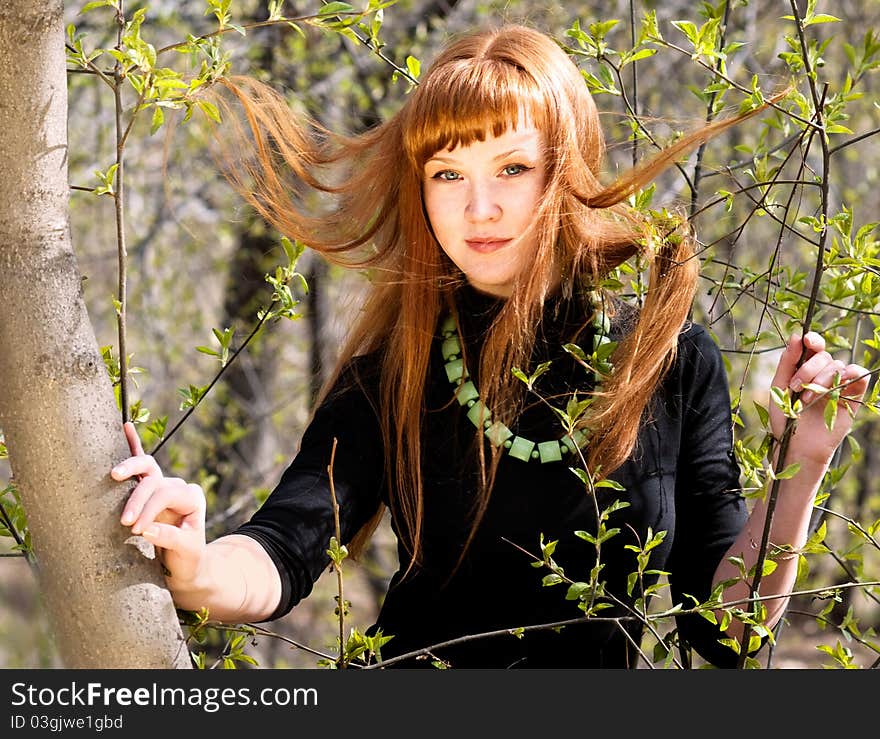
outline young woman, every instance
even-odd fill
[[[400,561],[372,632],[394,637],[381,649],[384,660],[469,635],[501,631],[490,638],[466,640],[394,664],[412,667],[442,660],[452,667],[635,667],[643,625],[632,607],[666,572],[673,602],[690,609],[728,580],[722,599],[745,607],[752,590],[730,557],[756,564],[767,511],[764,501],[746,507],[733,450],[728,382],[719,350],[705,329],[688,320],[699,265],[685,224],[650,222],[624,201],[683,153],[736,121],[724,121],[697,132],[610,186],[600,183],[605,148],[596,109],[576,66],[552,39],[527,27],[507,26],[458,38],[443,51],[394,117],[354,138],[334,135],[294,116],[280,97],[250,79],[227,83],[246,116],[255,159],[230,168],[232,181],[271,225],[341,263],[372,270],[372,290],[290,466],[261,510],[236,531],[205,544],[205,498],[199,486],[168,477],[142,448],[131,423],[125,429],[134,454],[111,471],[116,480],[140,477],[122,513],[122,523],[158,546],[176,605],[229,623],[279,619],[307,594],[329,562],[326,550],[335,531],[334,500],[338,503],[342,542],[358,550],[389,508]],[[795,580],[798,548],[805,543],[815,493],[836,448],[852,426],[852,414],[841,411],[831,431],[823,423],[824,398],[804,396],[805,403],[785,463],[800,462],[799,474],[783,482],[770,529],[771,551],[786,551],[760,585],[768,629],[779,620]],[[833,360],[818,334],[790,337],[772,383],[795,392],[808,383],[829,388],[842,384],[849,410],[856,412],[867,385],[865,369]],[[736,618],[722,631],[701,615],[678,618],[680,640],[717,665],[735,665],[736,653],[720,640],[743,634]],[[650,267],[649,289],[640,309],[602,289],[611,271],[638,253]],[[569,581],[592,583],[568,600],[568,585],[546,586],[549,570],[532,566],[547,555]],[[651,552],[643,577],[632,579],[643,547]],[[785,419],[772,407],[772,434],[780,439]],[[527,628],[572,620],[562,628]]]

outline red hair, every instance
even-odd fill
[[[234,146],[225,145],[228,178],[261,215],[281,233],[300,240],[338,264],[373,269],[371,291],[341,353],[331,386],[343,365],[356,355],[377,352],[381,371],[379,403],[392,505],[413,566],[421,556],[423,504],[420,437],[429,354],[441,310],[454,307],[453,294],[464,278],[435,241],[422,204],[423,165],[436,151],[503,133],[525,115],[545,137],[548,182],[536,217],[540,235],[533,268],[521,275],[490,329],[480,359],[481,395],[503,423],[512,424],[523,404],[523,387],[510,370],[528,366],[545,300],[562,273],[564,290],[595,289],[611,271],[639,253],[650,268],[649,284],[643,307],[612,359],[615,371],[594,400],[588,419],[592,441],[584,450],[587,467],[601,478],[615,470],[633,451],[643,413],[671,362],[694,297],[698,268],[687,223],[680,219],[672,234],[623,202],[688,151],[754,112],[714,123],[684,137],[607,187],[599,182],[606,151],[596,106],[575,63],[552,38],[528,27],[509,25],[456,38],[439,55],[395,116],[358,136],[337,135],[291,111],[285,100],[265,84],[242,77],[222,81],[238,102],[247,122],[235,129]],[[500,450],[492,447],[488,460],[481,451],[483,475],[471,535],[475,532],[488,501]],[[361,548],[382,516],[380,509],[351,545],[354,552]],[[225,119],[235,122],[234,108],[225,103]],[[234,160],[244,150],[253,156]]]

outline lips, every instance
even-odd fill
[[[471,250],[481,253],[490,253],[500,249],[511,243],[512,239],[506,238],[483,237],[479,238],[466,239],[465,242]]]

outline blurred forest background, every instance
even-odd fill
[[[840,357],[876,370],[880,191],[878,68],[880,64],[880,0],[798,1],[815,83],[809,85],[789,0],[551,2],[451,0],[397,0],[349,33],[302,23],[297,30],[280,23],[223,34],[217,55],[227,54],[230,73],[251,73],[276,85],[299,107],[333,129],[361,131],[397,109],[418,73],[448,36],[488,22],[521,21],[548,32],[569,48],[598,100],[611,149],[607,177],[710,118],[731,114],[759,88],[766,95],[796,81],[796,92],[781,106],[723,135],[658,180],[649,206],[690,212],[702,246],[703,280],[693,317],[711,327],[729,363],[744,486],[759,487],[766,478],[758,452],[771,369],[789,332],[802,329],[820,248],[825,252],[813,323]],[[269,320],[246,342],[272,300],[273,288],[264,277],[287,264],[279,235],[269,230],[231,193],[210,153],[207,119],[198,109],[188,123],[170,106],[138,115],[126,139],[125,226],[129,259],[128,304],[129,397],[148,452],[167,436],[156,456],[169,474],[201,483],[208,497],[209,540],[238,525],[265,499],[296,450],[314,395],[328,373],[367,277],[342,271],[304,251],[296,266],[309,290],[291,282],[298,318]],[[825,535],[802,561],[802,594],[795,597],[770,662],[775,667],[874,666],[880,653],[878,586],[831,589],[840,583],[880,581],[877,533],[880,505],[877,415],[865,411],[830,474],[815,516]],[[117,362],[117,228],[113,199],[94,192],[115,160],[115,106],[112,90],[73,61],[69,64],[71,224],[89,312],[100,344]],[[124,3],[126,18],[147,10],[139,34],[159,52],[157,62],[190,77],[199,72],[190,55],[162,49],[217,29],[217,14],[228,9],[232,23],[242,26],[265,21],[273,9],[290,18],[321,11],[319,0],[272,3],[250,1],[154,0]],[[59,667],[34,575],[7,535],[0,548],[0,667]],[[336,655],[335,574],[326,573],[311,596],[286,617],[264,627],[280,637],[256,635],[242,647],[262,667],[317,667],[319,657],[290,642]],[[345,597],[351,601],[348,623],[362,630],[371,624],[396,563],[393,535],[382,525],[361,563],[345,562]],[[85,49],[114,48],[117,31],[113,8],[69,1],[66,13]],[[821,138],[803,135],[816,111],[810,92],[821,96],[828,138],[823,157]],[[221,662],[230,637],[212,632],[199,648]],[[15,510],[8,463],[0,457],[0,488],[5,509]],[[201,393],[218,373],[224,342],[230,354],[246,343],[203,399]],[[639,294],[637,266],[621,276],[623,294]],[[652,12],[663,43],[646,38],[645,16]],[[384,45],[372,49],[363,29],[372,25]],[[123,107],[129,119],[138,96],[127,88]]]

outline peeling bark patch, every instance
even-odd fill
[[[140,535],[134,535],[127,538],[124,543],[135,547],[142,555],[148,559],[155,559],[155,546]]]

